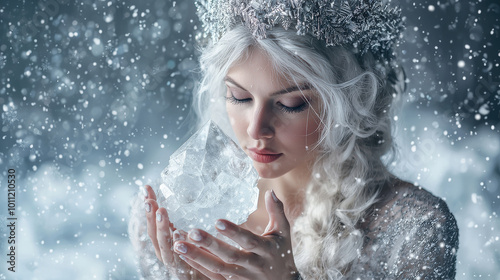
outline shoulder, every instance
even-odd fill
[[[414,222],[410,226],[418,229],[416,234],[423,234],[422,238],[426,238],[430,241],[438,242],[441,246],[443,241],[452,248],[457,249],[458,245],[458,228],[455,217],[450,210],[446,202],[423,188],[406,182],[404,182],[400,188],[395,200],[387,206],[393,207],[394,211],[400,210],[403,214],[400,218]]]
[[[456,222],[454,217],[444,200],[434,195],[423,188],[404,181],[396,181],[393,185],[383,190],[381,194],[381,198],[377,204],[376,202],[371,212],[372,214],[385,216],[393,216],[393,218],[417,221],[422,222],[432,219],[438,221],[447,221]]]
[[[414,279],[420,277],[420,279],[453,279],[455,274],[456,254],[458,247],[458,228],[456,222],[445,201],[422,188],[406,182],[399,181],[398,183],[384,190],[381,194],[381,198],[365,216],[365,222],[359,227],[365,233],[364,250],[364,255],[360,260],[360,265],[367,271],[369,270],[378,275],[392,275],[399,279]],[[384,263],[385,269],[380,270],[376,268],[380,263]]]
[[[431,232],[437,235],[446,236],[450,239],[458,241],[458,229],[454,215],[452,214],[444,200],[434,195],[423,188],[404,181],[396,181],[393,185],[383,190],[380,201],[374,205],[366,217],[372,229],[374,225],[385,230],[392,230],[396,233],[402,233],[406,231],[411,231],[414,235],[417,230],[422,231]]]

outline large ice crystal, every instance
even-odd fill
[[[226,135],[220,129],[214,122],[209,121],[180,147],[170,158],[169,164],[162,172],[162,183],[159,190],[158,199],[160,207],[165,207],[174,226],[180,229],[200,228],[211,233],[215,233],[214,225],[217,219],[226,219],[238,224],[245,222],[248,217],[257,207],[258,191],[257,185],[258,173],[254,168],[251,159]]]

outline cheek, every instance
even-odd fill
[[[287,126],[282,129],[283,134],[283,139],[291,144],[300,145],[305,146],[306,145],[310,146],[315,143],[316,143],[319,138],[319,132],[320,132],[317,118],[306,118],[302,120],[297,120],[293,122],[289,122]]]
[[[240,109],[240,111],[235,108],[235,106],[226,106],[228,117],[229,120],[234,132],[239,139],[241,136],[242,131],[246,131],[246,126],[247,124],[245,119],[244,114],[243,115]]]
[[[308,142],[309,144],[314,143],[314,144],[318,141],[320,136],[321,130],[320,122],[318,118],[314,118],[310,120],[309,119],[307,126],[307,130],[306,130]]]

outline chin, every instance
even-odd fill
[[[273,162],[274,163],[265,163],[267,164],[256,162],[254,160],[254,167],[257,171],[260,177],[266,179],[271,179],[279,177],[285,174],[286,173],[283,169],[281,164]]]

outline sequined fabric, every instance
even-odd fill
[[[434,196],[425,190],[414,186],[408,186],[393,192],[391,200],[381,205],[376,205],[367,216],[365,221],[360,227],[365,236],[364,240],[363,251],[358,259],[353,264],[350,271],[345,277],[349,279],[455,279],[456,253],[458,249],[458,228],[454,217],[444,201]]]
[[[454,216],[449,210],[445,202],[422,189],[411,186],[392,191],[390,199],[375,205],[371,211],[367,214],[364,222],[360,224],[360,229],[365,235],[363,248],[358,258],[352,265],[344,279],[433,279],[455,279],[456,254],[458,247],[458,230]],[[133,202],[129,226],[129,235],[137,255],[142,279],[170,279],[163,265],[157,259],[146,231],[146,222],[142,198],[137,197]]]

